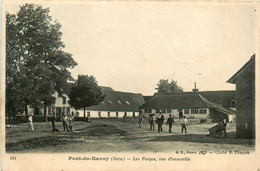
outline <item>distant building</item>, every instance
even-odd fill
[[[93,118],[122,118],[123,116],[130,117],[134,117],[139,116],[139,112],[138,107],[144,103],[145,102],[143,97],[142,94],[138,94],[125,92],[114,91],[112,88],[108,87],[101,87],[101,91],[105,94],[105,99],[98,105],[93,106],[89,107],[86,108],[86,116]],[[84,116],[84,112],[83,109],[79,110],[78,110],[80,118]]]
[[[159,114],[160,110],[166,115],[172,114],[175,118],[179,118],[183,115],[189,118],[206,119],[212,119],[213,122],[217,122],[223,120],[221,119],[226,118],[229,122],[233,121],[236,117],[236,111],[229,108],[234,106],[230,103],[235,99],[235,95],[234,91],[210,91],[206,92],[186,92],[173,95],[157,94],[145,103],[138,108],[146,115],[150,113]],[[217,98],[223,98],[220,100]],[[209,99],[205,98],[208,97]]]
[[[63,113],[68,114],[73,111],[75,114],[75,109],[70,106],[68,102],[69,101],[69,97],[65,93],[61,95],[59,95],[56,91],[52,96],[56,98],[55,104],[53,104],[49,106],[47,106],[46,110],[47,116],[51,111],[54,112],[55,112],[56,116],[62,116],[62,112],[65,112]],[[33,112],[34,115],[44,115],[44,107],[43,105],[41,106],[36,108],[28,107],[28,113]]]
[[[237,115],[236,120],[236,131],[237,137],[246,138],[251,138],[255,137],[255,55],[253,55],[249,61],[238,71],[226,82],[236,84],[236,111]]]

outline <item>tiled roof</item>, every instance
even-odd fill
[[[105,95],[105,100],[98,105],[97,105],[86,108],[87,110],[106,111],[138,111],[138,107],[144,103],[145,102],[143,97],[142,94],[128,93],[127,92],[111,91],[107,90],[109,91],[103,89],[102,91]]]
[[[201,91],[196,93],[192,92],[186,92],[180,93],[173,95],[160,94],[156,94],[152,97],[148,96],[150,98],[146,98],[146,96],[144,96],[144,98],[146,102],[150,100],[152,98],[156,96],[175,96],[174,97],[174,98],[177,102],[177,98],[181,100],[185,98],[190,99],[196,97],[185,97],[188,96],[195,95],[195,96],[200,94],[201,95],[210,101],[221,105],[225,107],[231,107],[235,107],[234,105],[232,106],[231,103],[232,100],[235,100],[235,94],[236,96],[235,90],[227,90],[223,91]],[[183,96],[182,98],[180,97],[175,97],[176,96]],[[150,102],[148,103],[152,103],[154,102]],[[183,101],[179,102],[182,103],[182,102]],[[158,100],[158,97],[157,98]]]
[[[215,103],[210,101],[204,97],[200,95],[200,96],[204,101],[205,102],[213,108],[215,108],[217,110],[222,112],[226,114],[235,114],[236,112],[232,110],[222,106],[222,105]]]
[[[98,86],[100,87],[102,91],[115,91],[110,87],[102,86]]]
[[[203,101],[203,100],[199,95],[194,93],[192,94],[188,94],[180,93],[182,94],[174,95],[156,95],[138,108],[143,109],[182,109],[201,108],[205,108],[209,107],[209,105]]]
[[[236,96],[235,90],[230,90],[226,91],[202,91],[197,93],[201,95],[204,97],[208,100],[215,103],[220,104],[225,107],[235,107],[234,103],[232,106],[231,101],[234,100],[235,100],[235,96]]]
[[[145,102],[151,99],[153,96],[144,96],[143,95]]]
[[[202,108],[213,108],[223,113],[228,114],[235,114],[235,111],[232,110],[225,107],[220,104],[211,101],[206,98],[199,93],[193,93],[189,92],[187,93],[183,93],[176,95],[156,95],[138,108],[143,109],[183,109]]]
[[[238,76],[239,75],[247,68],[252,64],[255,62],[255,55],[256,54],[252,55],[249,61],[241,68],[226,82],[231,83],[235,83]]]

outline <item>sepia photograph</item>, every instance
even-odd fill
[[[194,168],[188,167],[190,171],[199,167],[196,161],[204,161],[203,168],[210,170],[260,170],[256,161],[259,157],[257,132],[259,116],[258,100],[259,96],[259,5],[255,3],[178,2],[170,1],[13,1],[2,1],[1,88],[1,148],[4,170],[18,170],[24,164],[31,170],[35,169],[34,164],[27,163],[30,159],[41,160],[41,156],[47,159],[45,163],[51,162],[73,162],[74,167],[64,168],[58,165],[43,168],[53,170],[84,170],[83,165],[87,168],[87,162],[92,162],[96,165],[111,161],[111,168],[103,165],[100,170],[110,170],[119,162],[122,170],[136,170],[141,167],[135,166],[135,162],[155,170],[157,165],[165,167],[161,170],[173,170],[171,164],[176,164],[176,168],[183,168],[184,163],[194,164]],[[123,168],[123,162],[136,167]],[[215,165],[207,168],[207,163],[212,160]],[[52,156],[63,156],[57,159]],[[248,161],[253,163],[248,167]],[[42,164],[36,167],[42,169]],[[220,160],[228,159],[224,163]]]

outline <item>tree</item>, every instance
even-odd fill
[[[86,75],[78,75],[78,78],[72,86],[71,88],[71,92],[69,96],[70,100],[69,102],[73,108],[78,109],[84,108],[84,118],[86,121],[85,108],[87,107],[94,106],[92,105],[97,105],[102,101],[103,101],[105,96],[104,95],[101,91],[101,89],[98,85],[97,80],[96,82],[95,77]]]
[[[11,14],[7,13],[6,18],[6,86],[7,106],[9,111],[16,108],[20,104],[24,106],[24,110],[27,117],[27,106],[30,105],[36,107],[43,103],[44,105],[44,116],[46,120],[46,106],[47,106],[55,102],[52,95],[56,90],[61,96],[68,80],[73,80],[69,71],[68,68],[72,68],[77,65],[71,54],[63,51],[65,45],[61,40],[62,32],[60,31],[61,25],[56,21],[52,22],[52,18],[49,14],[49,8],[45,9],[38,5],[26,4],[21,7],[17,14]]]
[[[166,79],[162,79],[160,80],[159,81],[157,85],[157,88],[155,88],[157,91],[157,93],[166,94],[172,94],[179,93],[183,92],[183,91],[182,87],[177,85],[177,81],[171,80],[170,84],[168,79],[164,80]]]

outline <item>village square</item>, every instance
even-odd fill
[[[187,58],[180,62],[175,60],[177,71],[171,72],[169,77],[165,78],[161,71],[168,72],[170,67],[166,67],[169,62],[157,66],[157,62],[168,58],[157,59],[154,66],[149,64],[148,68],[136,67],[136,61],[116,58],[116,60],[101,58],[90,50],[100,51],[97,47],[89,48],[87,53],[92,54],[92,58],[81,58],[76,61],[75,55],[64,50],[65,44],[78,49],[69,42],[63,42],[62,36],[71,38],[80,39],[78,35],[67,35],[62,32],[63,25],[57,21],[53,22],[50,9],[34,4],[22,4],[16,11],[6,14],[6,66],[5,117],[5,147],[7,153],[27,153],[106,152],[168,152],[196,154],[209,152],[220,153],[234,152],[243,155],[255,150],[255,56],[253,52],[246,56],[239,56],[244,59],[234,70],[219,65],[219,70],[212,71],[206,78],[212,80],[216,79],[215,85],[210,81],[202,81],[204,75],[212,66],[199,64],[195,69],[206,68],[204,72],[193,69],[180,69],[179,66],[191,61]],[[89,72],[80,72],[75,76],[77,66],[84,68],[90,68]],[[127,37],[129,46],[140,39],[136,38]],[[110,39],[123,43],[121,39],[104,36],[104,42]],[[199,88],[203,85],[211,84],[220,88]],[[95,66],[88,63],[96,58],[100,59]],[[109,50],[104,49],[104,54],[119,46],[111,46]],[[100,34],[106,32],[94,24]],[[148,57],[140,58],[145,66]],[[198,63],[208,58],[199,58],[194,61]],[[222,86],[233,86],[233,89],[223,89]],[[225,60],[221,58],[219,61],[215,61],[214,66]],[[111,71],[104,68],[113,64]],[[187,84],[180,84],[188,77]],[[130,73],[138,73],[140,79]],[[114,51],[113,55],[118,55],[119,51]],[[143,92],[150,88],[149,94]],[[228,71],[229,75],[222,76]],[[166,52],[166,45],[162,49]],[[131,92],[135,87],[137,91]],[[148,81],[153,80],[153,85]],[[181,85],[188,85],[188,88]],[[113,23],[118,26],[121,24]],[[138,53],[143,54],[142,50]],[[103,67],[102,63],[106,63]]]

